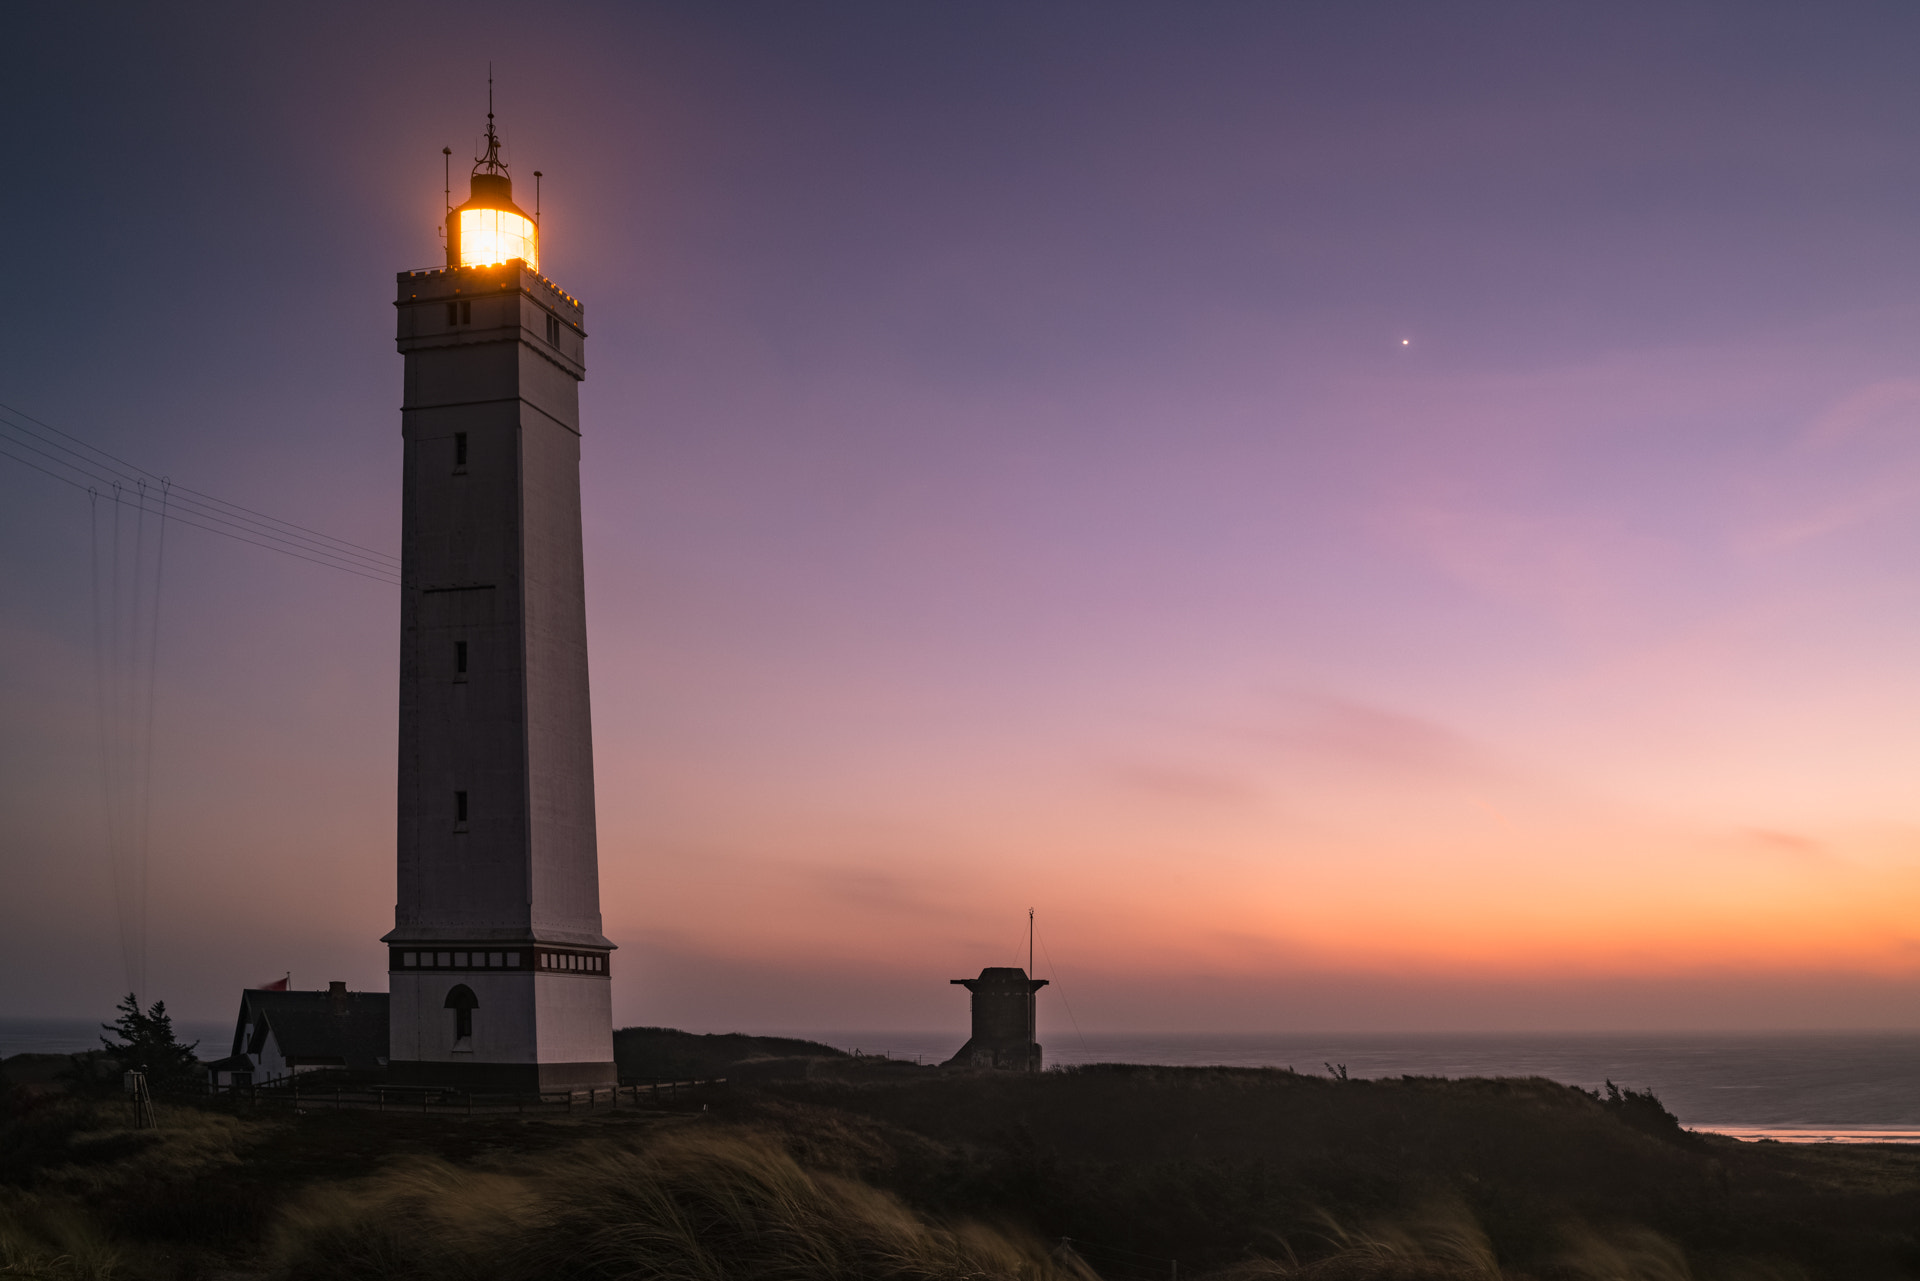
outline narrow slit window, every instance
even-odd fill
[[[458,432],[454,434],[455,466],[464,467],[468,462],[468,434],[464,432]]]
[[[459,790],[454,793],[456,816],[456,822],[464,824],[468,819],[468,792],[463,790]]]
[[[546,337],[550,345],[557,348],[559,344],[560,328],[560,321],[556,316],[548,315],[546,319]]]
[[[447,323],[450,328],[458,324],[458,305],[455,301],[446,303],[447,313]]]
[[[468,670],[468,642],[464,640],[455,641],[455,669],[457,674],[464,675]]]
[[[464,301],[460,304],[461,312],[461,318],[460,323],[464,325],[472,323],[472,307],[470,301]]]

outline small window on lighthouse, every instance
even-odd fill
[[[455,466],[463,468],[467,465],[468,441],[468,434],[464,432],[457,432],[454,436]]]
[[[546,339],[551,346],[559,347],[560,323],[558,318],[550,314],[546,319]]]
[[[446,305],[447,313],[447,325],[450,327],[457,325],[459,321],[458,303],[449,301]]]
[[[456,823],[465,824],[468,820],[468,793],[463,790],[457,790],[454,794],[456,815],[455,819]]]
[[[455,642],[455,666],[456,674],[463,676],[468,672],[468,642],[463,640]]]
[[[460,323],[464,325],[472,323],[472,310],[470,301],[464,301],[460,304],[461,314]]]

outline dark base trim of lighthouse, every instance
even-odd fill
[[[431,1086],[463,1090],[475,1093],[530,1093],[559,1090],[606,1088],[617,1085],[617,1070],[614,1062],[514,1064],[395,1060],[388,1065],[388,1083],[397,1086]]]

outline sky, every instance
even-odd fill
[[[540,168],[544,272],[586,305],[582,472],[602,891],[618,1022],[730,1031],[966,1028],[959,977],[1026,960],[1026,909],[1039,920],[1042,1038],[1085,1032],[1920,1028],[1920,83],[1910,69],[1920,12],[1905,4],[1043,3],[388,5],[20,8],[0,59],[12,304],[0,310],[0,402],[182,485],[384,551],[399,549],[401,359],[393,349],[392,273],[437,263],[443,145],[464,165],[484,127],[488,63],[519,201]],[[144,993],[195,1019],[228,1016],[241,988],[279,977],[381,989],[393,902],[398,596],[392,587],[171,524],[157,590]],[[103,1016],[129,984],[107,828],[96,638],[101,517],[81,492],[0,457],[0,1016]]]

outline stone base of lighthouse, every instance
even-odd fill
[[[520,1093],[609,1087],[618,1083],[611,1037],[611,988],[604,952],[558,951],[527,944],[518,950],[496,944],[484,951],[436,945],[432,951],[395,947],[396,968],[390,972],[389,1081],[397,1085],[439,1086],[485,1093]]]

